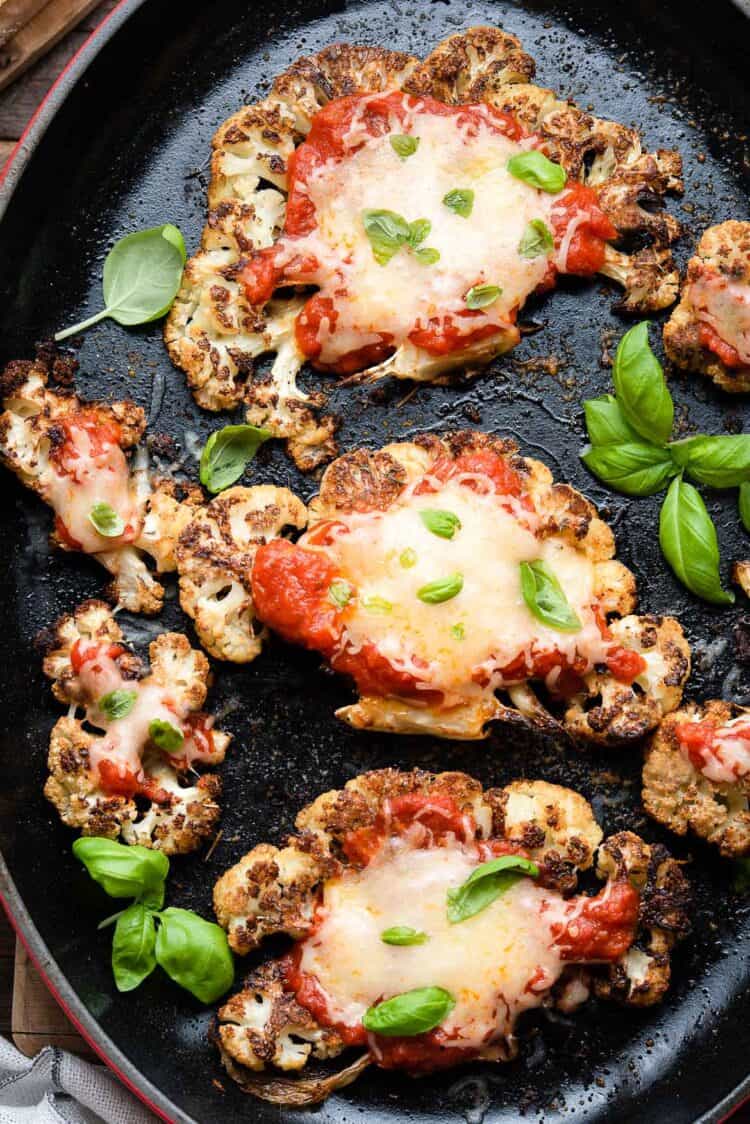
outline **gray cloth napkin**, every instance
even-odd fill
[[[156,1117],[125,1089],[105,1067],[92,1064],[58,1048],[46,1047],[33,1060],[23,1055],[8,1041],[0,1037],[0,1124],[156,1124]]]

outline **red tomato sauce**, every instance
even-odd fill
[[[604,262],[606,243],[617,237],[617,230],[599,205],[597,192],[591,187],[578,183],[572,183],[553,207],[551,218],[556,251],[560,249],[570,223],[583,214],[584,218],[577,227],[568,248],[565,262],[559,272],[584,276],[590,276],[600,270]]]
[[[169,793],[155,782],[152,778],[145,774],[136,775],[130,770],[111,760],[104,759],[96,766],[101,787],[108,795],[125,797],[129,799],[135,796],[142,796],[161,804],[168,804],[172,801]]]
[[[62,432],[62,440],[58,440],[50,450],[49,458],[59,475],[71,475],[76,478],[77,463],[81,458],[81,451],[77,443],[76,431],[84,431],[90,444],[90,454],[94,459],[107,454],[113,446],[120,446],[122,439],[122,431],[119,423],[112,419],[104,417],[97,411],[84,409],[61,419],[55,424]]]
[[[94,659],[104,656],[115,660],[127,650],[120,644],[103,645],[98,642],[88,642],[80,638],[74,642],[71,648],[70,655],[71,664],[74,674],[78,675],[84,665]]]
[[[699,337],[701,345],[715,354],[728,369],[747,369],[747,365],[743,361],[736,349],[722,338],[710,324],[701,321],[699,328]]]
[[[609,962],[617,960],[631,946],[637,926],[640,903],[640,893],[627,881],[613,882],[596,896],[575,898],[565,904],[569,919],[552,929],[556,945],[563,959],[569,961],[592,962]]]

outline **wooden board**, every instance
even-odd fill
[[[34,1056],[45,1046],[51,1045],[60,1047],[87,1058],[94,1059],[95,1055],[74,1028],[47,988],[30,961],[21,943],[16,941],[11,1024],[12,1038],[18,1049],[27,1056]]]
[[[46,53],[72,28],[77,24],[97,6],[99,0],[50,0],[47,4],[4,45],[0,54],[0,89],[10,84],[39,58]]]

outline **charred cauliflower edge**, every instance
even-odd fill
[[[695,719],[711,721],[720,727],[743,713],[743,708],[723,700],[713,700],[700,704],[692,703],[666,717],[648,744],[644,761],[642,799],[645,809],[652,817],[678,835],[684,836],[690,831],[714,845],[727,857],[740,857],[750,854],[750,775],[731,782],[712,781],[696,768],[681,750],[676,731],[678,723]]]
[[[324,793],[299,813],[295,822],[298,834],[289,836],[282,848],[261,842],[218,879],[213,893],[218,922],[227,930],[230,946],[240,955],[255,951],[266,937],[283,933],[298,941],[310,931],[319,890],[325,880],[342,872],[345,862],[341,841],[348,831],[373,824],[383,801],[405,793],[444,794],[452,797],[462,812],[472,814],[477,825],[477,838],[503,838],[523,848],[534,861],[543,862],[555,889],[568,896],[576,889],[578,874],[596,865],[596,873],[603,881],[629,879],[641,894],[639,922],[633,946],[615,963],[595,968],[570,967],[567,974],[591,986],[597,995],[636,1007],[658,1003],[668,987],[670,974],[669,952],[689,930],[689,885],[678,863],[659,845],[649,845],[632,832],[621,832],[604,841],[588,801],[572,790],[542,781],[523,780],[485,791],[477,780],[458,772],[440,773],[386,769],[365,773],[347,783],[343,789]],[[279,1104],[314,1104],[356,1077],[369,1062],[366,1054],[337,1074],[297,1081],[264,1072],[269,1067],[284,1071],[301,1071],[312,1057],[321,1060],[339,1055],[346,1048],[336,1030],[320,1026],[284,987],[279,963],[271,960],[250,973],[241,990],[220,1007],[213,1035],[228,1073],[247,1091]],[[549,1002],[566,1004],[564,977]]]
[[[632,313],[665,309],[677,297],[678,275],[668,246],[680,235],[680,225],[672,215],[640,205],[682,190],[680,155],[674,151],[643,152],[637,131],[597,118],[558,98],[552,91],[530,84],[536,66],[515,37],[494,27],[476,27],[447,38],[422,62],[413,56],[376,47],[333,45],[308,58],[302,57],[275,81],[268,97],[240,110],[221,125],[213,139],[207,222],[199,251],[187,263],[181,288],[164,326],[165,342],[173,362],[184,371],[197,403],[208,410],[225,410],[246,403],[248,423],[262,425],[284,439],[299,469],[310,470],[336,454],[334,418],[316,413],[325,400],[321,393],[306,395],[295,383],[303,361],[294,339],[294,320],[306,298],[273,299],[265,308],[248,305],[237,278],[249,252],[273,244],[284,224],[287,160],[308,133],[315,113],[330,100],[345,95],[399,89],[416,96],[429,95],[450,104],[484,102],[516,116],[527,130],[540,133],[546,155],[563,166],[569,178],[598,187],[601,206],[622,236],[647,235],[650,245],[630,255],[608,246],[602,272],[626,289],[620,307]],[[433,380],[433,358],[420,370],[413,360],[400,367],[397,356],[369,374]],[[497,354],[486,341],[463,351],[455,360],[463,366],[480,368]],[[268,353],[276,353],[268,376],[255,375],[255,360]]]
[[[108,403],[82,400],[71,390],[64,387],[49,389],[48,382],[56,361],[40,353],[36,360],[17,360],[10,363],[0,377],[0,395],[4,408],[0,416],[0,458],[25,486],[45,499],[40,477],[48,467],[50,450],[63,439],[60,421],[84,410],[89,416],[93,411],[104,421],[115,421],[122,429],[122,450],[131,453],[141,440],[146,425],[143,410],[129,400]],[[119,606],[131,612],[157,615],[163,607],[164,590],[144,561],[144,555],[151,558],[158,574],[176,569],[175,549],[177,538],[203,497],[199,486],[150,476],[146,468],[133,459],[131,466],[131,489],[142,514],[140,535],[131,544],[119,545],[93,555],[114,577],[108,592]],[[50,538],[54,546],[64,550],[72,549],[53,531]]]
[[[717,273],[728,282],[738,282],[747,287],[750,295],[750,222],[732,220],[707,228],[700,238],[695,255],[689,260],[679,303],[663,328],[663,340],[667,355],[678,367],[704,374],[723,390],[730,392],[750,392],[750,368],[730,368],[711,350],[702,344],[700,338],[701,321],[692,304],[690,285],[702,275],[705,267]]]
[[[527,722],[556,734],[564,732],[577,740],[602,745],[633,742],[653,730],[663,716],[678,707],[690,669],[690,650],[679,623],[672,617],[633,614],[637,599],[634,575],[615,558],[614,536],[590,502],[569,484],[554,483],[550,470],[542,462],[521,456],[515,442],[470,430],[438,437],[429,434],[372,452],[360,449],[344,454],[327,467],[321,481],[319,493],[308,505],[309,525],[356,511],[383,510],[398,499],[404,488],[426,472],[436,460],[487,447],[505,458],[512,469],[521,476],[542,519],[541,536],[557,536],[583,553],[595,564],[595,591],[615,640],[643,656],[648,669],[630,685],[620,683],[607,671],[591,670],[584,678],[586,691],[570,699],[561,720],[555,719],[527,682],[505,689],[510,706],[489,693],[475,702],[446,711],[431,706],[414,706],[404,699],[362,696],[356,703],[340,709],[336,714],[355,728],[434,735],[455,739],[479,739],[489,721]]]
[[[58,720],[51,733],[48,761],[49,775],[43,791],[66,825],[80,829],[84,835],[100,836],[162,850],[167,854],[190,853],[214,832],[220,813],[221,778],[211,772],[190,779],[158,751],[148,752],[145,762],[148,774],[170,797],[169,805],[152,802],[142,811],[143,799],[104,793],[89,765],[89,749],[100,735],[87,726],[86,719],[76,718],[74,709],[92,701],[82,696],[78,678],[71,664],[71,649],[77,640],[123,645],[123,634],[106,603],[91,599],[60,619],[40,640],[45,651],[43,671],[52,682],[52,692],[57,701],[72,708],[67,715]],[[205,654],[191,647],[184,634],[162,633],[149,645],[149,671],[137,655],[127,650],[116,658],[124,678],[169,687],[174,694],[179,694],[191,712],[199,711],[205,701],[210,670]],[[231,736],[213,728],[213,765],[222,762]]]

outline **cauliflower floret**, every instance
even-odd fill
[[[259,546],[279,536],[285,528],[303,529],[307,516],[305,505],[287,489],[268,485],[247,488],[239,486],[228,489],[196,513],[180,535],[177,551],[181,607],[194,621],[197,634],[206,650],[216,658],[238,663],[251,662],[260,652],[265,631],[254,616],[250,577],[255,553]]]
[[[213,720],[200,711],[206,698],[209,667],[205,654],[192,648],[184,635],[163,633],[149,645],[150,669],[123,645],[123,635],[109,608],[105,603],[91,600],[63,618],[43,637],[46,654],[43,666],[57,700],[73,707],[73,713],[59,720],[52,732],[48,762],[50,773],[44,792],[65,823],[90,835],[102,835],[159,849],[168,854],[192,852],[214,831],[219,817],[220,778],[213,774],[198,775],[195,767],[222,762],[230,736],[213,728]],[[171,728],[171,743],[157,745],[153,722]],[[83,717],[75,717],[76,708],[84,711]]]

